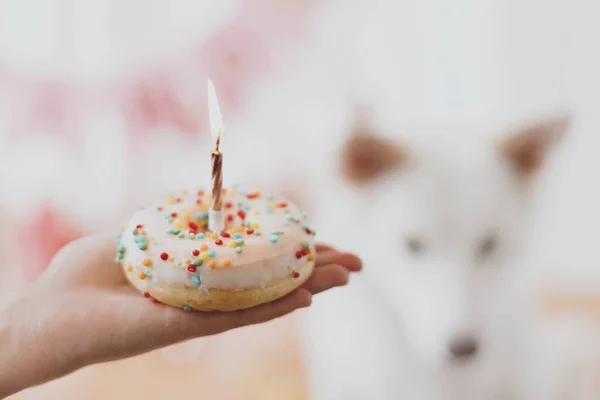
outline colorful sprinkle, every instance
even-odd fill
[[[236,247],[235,250],[237,254],[241,254],[243,250],[242,249],[241,247]]]
[[[149,292],[143,292],[143,296],[146,298],[150,298],[151,297]]]
[[[238,239],[235,241],[238,246],[242,245],[244,244],[244,240],[242,239]]]
[[[201,284],[201,280],[199,276],[194,276],[193,278],[193,282],[195,285],[199,285]]]
[[[147,277],[151,277],[152,275],[151,269],[150,271],[148,268],[145,272],[145,274]]]
[[[146,258],[142,261],[142,265],[146,266],[147,267],[151,266],[152,264],[152,260],[150,258]]]
[[[146,274],[144,272],[140,272],[138,276],[140,280],[142,280],[146,279]]]
[[[178,238],[183,239],[185,236],[186,235],[182,232],[180,232],[177,236]]]
[[[200,248],[201,251],[205,251],[208,250],[209,246],[205,243],[201,245]]]
[[[245,219],[246,215],[246,212],[243,210],[239,210],[237,213],[237,214],[241,219]]]
[[[216,256],[216,252],[213,250],[209,250],[207,253],[210,258],[214,258]]]
[[[196,249],[192,251],[192,255],[196,257],[199,256],[200,252],[200,251]]]
[[[216,267],[217,263],[215,260],[210,260],[208,264],[208,267],[212,269],[214,269]]]
[[[232,263],[230,259],[224,259],[222,263],[224,267],[230,267]]]
[[[295,254],[296,258],[298,259],[302,258],[303,254],[301,250],[298,250]]]
[[[201,258],[196,258],[195,260],[194,258],[193,264],[196,266],[201,266],[203,264],[203,260],[199,259]]]
[[[138,243],[143,243],[147,242],[147,237],[145,236],[136,236],[134,239],[135,242]]]
[[[202,252],[199,257],[200,259],[200,260],[204,261],[208,260],[209,256],[207,252]]]
[[[204,239],[205,237],[204,233],[198,233],[196,236],[197,239]]]
[[[248,235],[250,235],[254,233],[254,229],[248,229],[247,232]]]
[[[233,241],[229,241],[228,244],[228,245],[230,248],[234,248],[238,245],[234,242],[236,241],[231,240]]]
[[[215,244],[219,246],[223,244],[223,241],[220,239],[219,239],[215,241]]]
[[[206,212],[200,212],[202,213],[197,213],[195,216],[195,220],[200,221],[205,219],[208,215]]]
[[[224,231],[221,234],[222,237],[226,238],[230,238],[231,236],[228,232]]]
[[[234,216],[230,214],[230,216],[229,214],[226,218],[227,222],[231,222],[229,223],[233,222],[235,217]]]
[[[237,233],[232,236],[237,239],[243,238],[241,237],[243,236],[239,233]]]
[[[196,265],[192,264],[190,264],[187,266],[187,270],[192,273],[196,272],[197,268],[196,269]]]
[[[304,249],[308,249],[310,246],[311,245],[307,242],[303,242],[301,245]]]
[[[164,261],[168,260],[169,256],[168,253],[164,252],[162,254],[161,252],[160,258]]]
[[[189,306],[187,305],[186,304],[183,308],[185,312],[191,312],[192,310],[193,309]]]
[[[300,277],[300,274],[296,271],[295,270],[292,274],[292,277],[295,279]]]
[[[148,245],[147,243],[143,243],[139,245],[139,249],[143,251],[144,251],[148,249]]]
[[[271,243],[275,244],[277,243],[279,238],[277,238],[279,237],[274,235],[270,237],[269,240]]]

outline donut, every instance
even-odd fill
[[[248,308],[280,298],[297,288],[311,275],[315,262],[314,233],[308,225],[308,217],[289,201],[280,196],[264,195],[257,191],[245,191],[236,186],[228,190],[224,189],[222,194],[225,229],[221,232],[208,232],[208,218],[211,201],[210,191],[196,190],[184,190],[153,203],[135,212],[117,237],[118,254],[116,260],[122,267],[128,281],[146,297],[158,302],[190,311],[231,311]]]

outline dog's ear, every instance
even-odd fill
[[[549,151],[561,140],[565,133],[569,124],[569,117],[563,114],[554,116],[523,127],[505,136],[500,142],[500,151],[514,166],[521,176],[530,176],[540,169]]]
[[[407,159],[407,153],[403,148],[392,140],[384,138],[379,135],[373,130],[371,125],[364,115],[360,115],[357,119],[351,133],[342,147],[341,160],[342,175],[348,180],[354,184],[363,185],[376,178],[397,167]]]

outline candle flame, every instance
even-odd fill
[[[212,136],[216,138],[218,144],[220,137],[222,133],[223,127],[223,121],[215,88],[211,80],[209,78],[208,83],[208,97],[209,115],[210,127]]]

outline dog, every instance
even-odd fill
[[[519,366],[518,321],[519,300],[512,283],[521,266],[519,260],[526,251],[532,197],[536,190],[536,181],[552,152],[567,131],[569,116],[558,114],[509,129],[498,135],[461,128],[433,128],[404,138],[376,133],[364,112],[337,154],[331,157],[335,169],[322,174],[316,221],[318,236],[363,256],[364,272],[352,280],[347,288],[322,295],[304,316],[302,325],[311,400],[371,399],[434,400],[451,399],[472,400],[511,399],[518,395]]]

